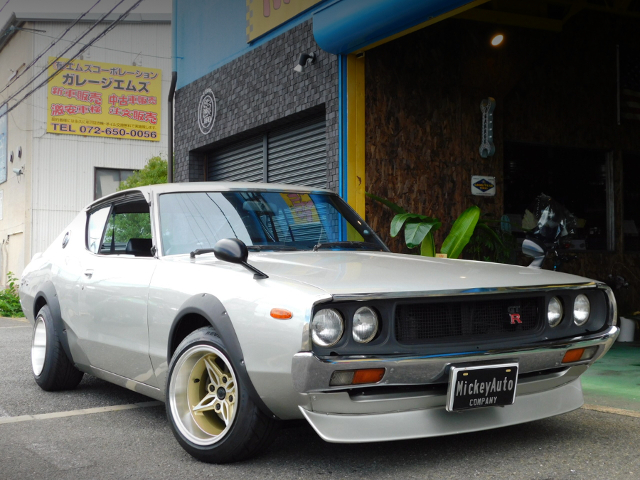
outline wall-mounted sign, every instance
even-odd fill
[[[162,71],[158,69],[112,64],[91,61],[75,60],[65,66],[66,60],[49,57],[49,75],[59,72],[48,84],[48,99],[47,132],[52,133],[152,141],[160,141],[161,128]]]
[[[252,41],[323,0],[246,0],[247,10],[246,17],[247,23],[246,29],[247,43]]]
[[[483,99],[480,105],[480,109],[482,113],[482,136],[479,151],[482,158],[486,158],[495,154],[495,146],[493,140],[494,129],[493,114],[496,105],[495,98],[489,97],[484,100]]]
[[[496,188],[495,177],[491,176],[471,176],[471,194],[478,196],[495,196],[496,192]]]
[[[215,121],[217,110],[215,97],[211,89],[207,88],[201,96],[198,108],[198,123],[201,133],[205,135],[211,132]]]

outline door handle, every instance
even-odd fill
[[[91,278],[93,274],[93,270],[91,269],[87,269],[84,273],[85,276],[89,278]]]

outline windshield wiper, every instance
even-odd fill
[[[295,247],[284,245],[248,245],[247,248],[250,251],[258,251],[277,250],[281,250],[292,251],[299,250]]]
[[[317,251],[321,249],[338,247],[355,248],[366,250],[383,251],[383,248],[377,244],[371,242],[351,241],[339,241],[335,242],[318,243],[313,247],[313,251]]]

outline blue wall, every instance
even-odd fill
[[[176,69],[178,73],[177,88],[184,86],[277,36],[296,25],[310,18],[314,12],[331,1],[322,2],[250,44],[246,40],[246,0],[174,0],[173,18],[175,23],[174,49],[177,60]]]

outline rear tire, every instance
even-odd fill
[[[204,327],[188,335],[178,347],[170,363],[166,392],[166,409],[171,428],[180,445],[191,455],[201,461],[212,463],[229,463],[253,457],[268,446],[277,428],[276,421],[261,411],[252,400],[245,384],[220,338],[212,327]]]
[[[36,383],[45,391],[55,391],[73,389],[80,383],[83,375],[72,363],[63,349],[54,326],[52,315],[49,308],[46,304],[40,310],[35,318],[31,351],[32,369]]]

